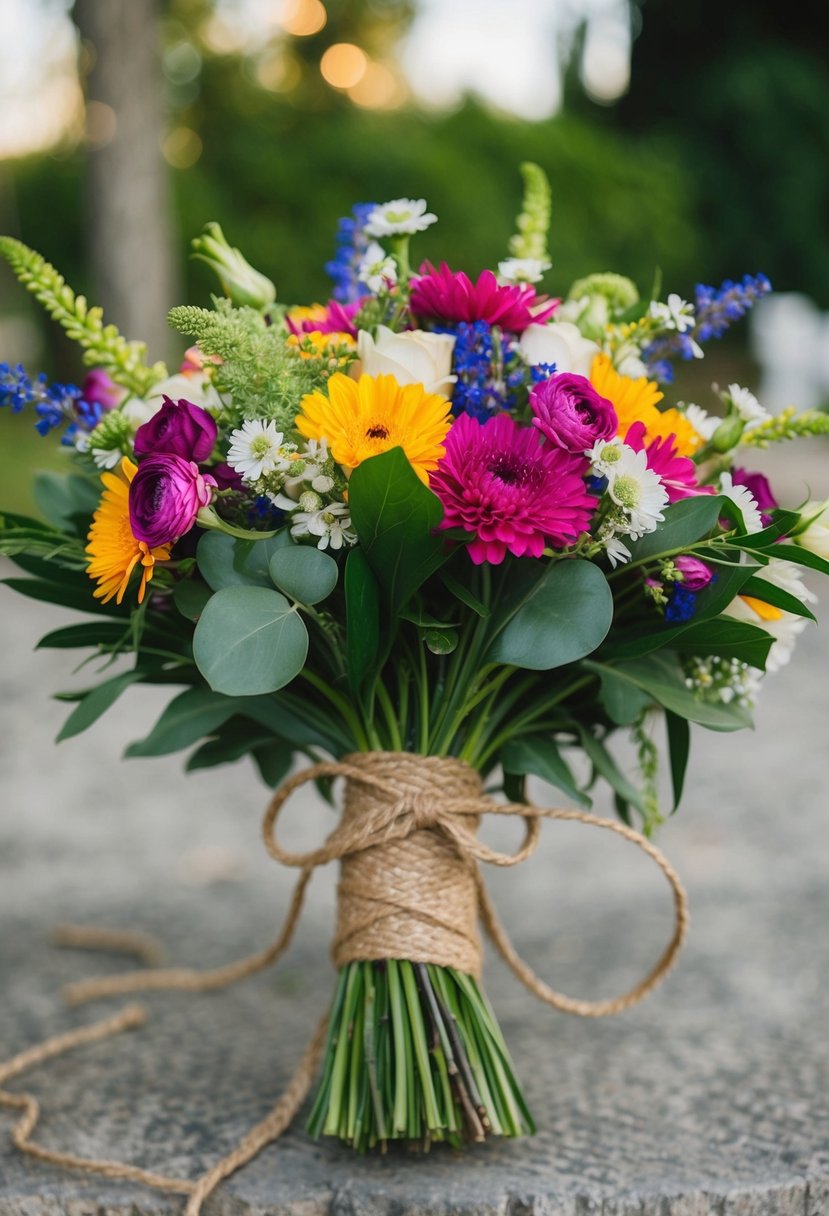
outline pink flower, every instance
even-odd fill
[[[420,267],[420,277],[412,280],[411,309],[416,316],[430,317],[449,322],[473,322],[481,320],[511,332],[520,333],[532,323],[541,323],[550,317],[558,305],[559,300],[537,300],[534,286],[526,284],[500,285],[491,270],[483,270],[474,284],[464,272],[453,272],[444,261],[437,271],[431,263],[427,262]]]
[[[481,424],[465,413],[455,419],[445,440],[446,451],[435,472],[430,475],[430,486],[444,507],[443,529],[459,527],[475,535],[467,550],[474,563],[500,564],[507,555],[540,557],[548,543],[561,548],[575,541],[588,527],[597,500],[586,492],[584,477],[590,467],[587,459],[544,444],[536,428],[522,427],[504,412]]]
[[[708,565],[701,560],[690,555],[683,555],[674,559],[673,564],[682,575],[682,586],[692,592],[699,592],[709,585],[715,578],[715,573]]]
[[[291,333],[298,337],[306,333],[318,332],[323,334],[334,333],[346,333],[353,337],[357,337],[357,329],[353,320],[364,302],[360,299],[344,305],[335,300],[330,300],[324,305],[315,305],[311,308],[294,310],[286,316],[286,323]]]
[[[659,476],[671,502],[687,497],[713,492],[713,487],[697,485],[696,466],[691,459],[677,454],[676,438],[673,434],[653,439],[645,446],[644,437],[646,428],[645,423],[638,421],[630,426],[623,441],[636,452],[646,450],[647,466]]]
[[[538,428],[550,442],[565,450],[582,454],[594,447],[597,442],[615,437],[618,429],[617,415],[611,402],[601,396],[587,379],[580,375],[566,372],[553,375],[534,386],[530,393],[530,403],[534,414],[533,425]]]
[[[198,462],[206,461],[211,454],[217,437],[217,425],[214,419],[202,408],[184,399],[176,401],[164,394],[162,406],[150,420],[139,427],[136,433],[134,444],[136,455],[147,455],[159,453],[172,454]]]
[[[82,399],[91,404],[97,404],[107,411],[111,410],[120,405],[127,395],[127,390],[115,383],[107,372],[100,368],[93,368],[85,376],[81,387]]]
[[[143,541],[151,548],[176,541],[193,527],[200,509],[210,503],[217,482],[212,476],[201,473],[195,463],[173,454],[155,454],[141,461],[130,485],[129,496],[130,527],[136,540]]]
[[[760,472],[753,472],[743,468],[733,467],[732,472],[732,484],[746,487],[753,496],[761,513],[764,526],[769,526],[772,521],[771,511],[779,506],[766,475]]]

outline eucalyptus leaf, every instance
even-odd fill
[[[335,588],[339,574],[337,562],[328,554],[313,547],[292,544],[277,550],[270,558],[269,567],[270,576],[276,587],[292,600],[307,605],[313,605],[327,598]]]
[[[284,596],[273,589],[251,586],[230,586],[218,590],[207,604],[196,626],[193,641],[193,651],[196,664],[213,690],[229,695],[250,696],[272,692],[286,685],[303,669],[308,649],[308,635],[304,624],[296,611]]]
[[[205,532],[199,540],[196,551],[196,558],[199,570],[206,583],[215,591],[232,586],[244,585],[269,587],[271,583],[266,564],[264,569],[248,568],[251,545],[267,545],[267,539],[260,542],[245,542],[219,531],[211,530]]]
[[[613,600],[607,581],[598,566],[586,560],[570,559],[551,563],[543,576],[535,584],[518,609],[496,637],[486,656],[487,661],[504,663],[532,670],[548,670],[580,659],[596,650],[606,636],[612,622]]]
[[[540,778],[563,792],[570,801],[588,809],[592,804],[590,797],[579,789],[569,767],[563,758],[555,741],[548,737],[530,735],[517,737],[507,742],[501,751],[501,764],[505,773],[519,776],[532,775]]]
[[[420,480],[400,448],[396,447],[362,462],[352,473],[349,483],[349,503],[352,521],[362,548],[378,580],[388,612],[393,620],[414,593],[447,559],[448,551],[445,540],[436,530],[443,517],[443,510],[438,499]]]
[[[193,621],[197,620],[203,611],[206,604],[213,594],[213,589],[199,579],[189,578],[177,582],[173,590],[173,600],[179,612],[186,618]]]

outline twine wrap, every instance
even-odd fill
[[[300,916],[307,886],[316,867],[338,859],[341,863],[339,923],[332,948],[336,963],[394,957],[443,965],[478,976],[482,953],[476,925],[477,916],[503,959],[532,994],[558,1010],[592,1018],[617,1013],[640,1001],[670,970],[683,943],[688,923],[687,899],[678,875],[662,853],[639,833],[625,825],[584,812],[493,801],[483,794],[478,776],[460,760],[375,752],[348,755],[342,761],[315,765],[286,780],[274,795],[263,820],[264,843],[273,859],[301,870],[277,940],[254,956],[209,971],[175,968],[124,974],[71,985],[64,994],[73,1005],[102,997],[149,990],[207,991],[241,980],[274,964],[289,945]],[[674,935],[648,976],[622,996],[593,1002],[563,996],[541,981],[515,951],[488,895],[477,863],[511,866],[526,860],[536,847],[543,818],[576,821],[614,832],[635,844],[656,862],[672,888],[675,913]],[[31,1140],[40,1110],[33,1096],[4,1090],[3,1083],[62,1053],[138,1026],[145,1016],[143,1009],[128,1006],[116,1017],[52,1038],[0,1065],[0,1105],[24,1111],[12,1135],[17,1148],[42,1160],[113,1178],[131,1179],[166,1192],[188,1195],[186,1216],[199,1216],[203,1202],[219,1184],[281,1135],[306,1097],[324,1044],[326,1018],[317,1027],[299,1064],[273,1109],[221,1160],[195,1180],[168,1178],[125,1163],[81,1158],[44,1147]],[[275,832],[278,815],[293,792],[308,781],[344,777],[348,784],[343,818],[319,849],[292,854],[281,847]],[[476,837],[480,818],[487,813],[522,818],[525,829],[524,843],[511,855],[491,849]],[[130,948],[126,935],[73,928],[66,939],[87,946]],[[131,939],[136,953],[146,949],[146,938]]]

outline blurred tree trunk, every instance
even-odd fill
[[[169,358],[174,345],[165,315],[178,298],[170,183],[161,150],[164,122],[160,0],[76,0],[72,13],[92,63],[86,83],[90,143],[86,172],[86,246],[96,298],[106,315],[128,337],[147,341],[151,359]]]

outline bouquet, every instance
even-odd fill
[[[714,387],[704,404],[670,400],[674,369],[719,337],[771,288],[763,274],[696,290],[695,301],[645,292],[615,272],[594,273],[549,295],[550,186],[539,166],[525,164],[525,199],[505,258],[473,278],[442,263],[412,262],[411,245],[436,219],[422,199],[357,204],[339,226],[329,302],[288,306],[212,222],[193,242],[193,254],[215,270],[221,287],[210,308],[174,307],[168,320],[189,344],[177,372],[148,362],[142,344],[124,339],[33,250],[2,237],[0,254],[82,350],[89,371],[80,386],[52,384],[0,365],[0,405],[32,412],[37,429],[66,446],[67,472],[36,477],[41,520],[2,512],[0,549],[22,572],[4,581],[22,594],[85,612],[87,619],[49,633],[40,646],[92,650],[102,677],[74,699],[61,738],[86,730],[134,683],[170,685],[171,701],[132,757],[189,749],[188,770],[251,758],[275,794],[264,823],[271,855],[301,872],[288,923],[272,950],[205,978],[205,988],[249,974],[285,949],[315,865],[341,861],[336,994],[290,1098],[250,1150],[279,1133],[322,1062],[307,1126],[313,1136],[336,1135],[361,1151],[397,1140],[423,1145],[526,1134],[534,1127],[501,1032],[480,981],[478,917],[518,976],[551,1005],[592,1016],[627,1007],[663,975],[683,937],[685,904],[677,877],[649,839],[683,793],[692,723],[720,732],[747,728],[766,673],[785,663],[813,608],[803,571],[829,572],[829,503],[780,504],[751,456],[773,442],[829,432],[829,417],[817,411],[769,414],[746,386]],[[619,831],[654,856],[674,886],[679,927],[652,975],[625,997],[591,1005],[554,994],[514,952],[485,893],[477,862],[516,864],[531,853],[543,817],[575,818]],[[292,856],[278,842],[275,822],[290,792],[309,779],[330,799],[335,777],[347,780],[343,818],[318,851]],[[527,841],[510,857],[479,842],[478,822],[487,811],[523,817]],[[546,812],[524,800],[529,776],[550,783],[574,809]],[[177,983],[160,972],[76,991],[76,997]],[[589,814],[593,786],[612,787],[619,823]],[[611,747],[618,731],[634,739],[639,772],[624,772]],[[659,806],[661,752],[665,751],[673,805]]]

